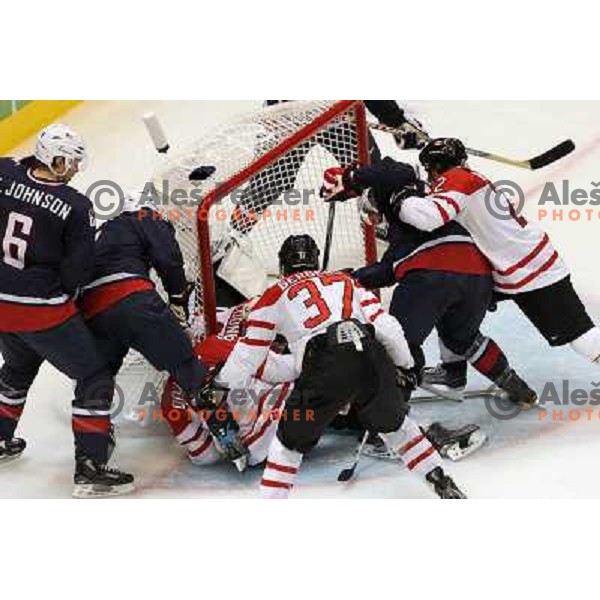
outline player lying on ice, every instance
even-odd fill
[[[293,382],[298,376],[291,355],[278,354],[271,349],[264,361],[250,379],[244,394],[228,394],[214,401],[220,405],[223,400],[229,411],[239,425],[239,438],[247,453],[247,466],[257,466],[266,459],[269,446],[275,434],[278,419],[284,415],[285,403],[293,387]],[[175,379],[170,378],[165,388],[161,401],[161,411],[173,434],[194,464],[203,466],[216,463],[222,459],[224,454],[220,446],[209,433],[201,411],[193,410]],[[220,314],[221,331],[205,338],[194,347],[195,355],[209,368],[218,371],[223,365],[246,328],[247,318],[256,299],[247,301]],[[212,393],[217,395],[229,385],[218,373],[215,378]]]
[[[4,240],[0,265],[0,348],[4,361],[0,374],[0,462],[16,458],[25,450],[26,442],[14,434],[25,405],[29,390],[45,360],[76,382],[72,424],[75,441],[75,470],[73,494],[78,497],[121,494],[133,490],[133,476],[107,467],[113,442],[109,413],[113,394],[114,380],[75,304],[75,297],[92,276],[95,226],[91,201],[67,184],[85,165],[87,154],[83,140],[67,126],[55,124],[39,132],[34,155],[20,160],[0,158],[0,234]]]
[[[551,242],[547,233],[517,213],[509,198],[496,190],[488,179],[468,168],[465,148],[461,141],[452,137],[433,140],[420,152],[419,160],[427,171],[431,190],[424,198],[402,192],[394,206],[395,215],[405,222],[421,230],[433,232],[452,222],[460,223],[471,235],[476,244],[492,265],[495,291],[498,299],[512,299],[551,346],[570,345],[575,351],[596,364],[600,363],[600,330],[594,324],[571,283],[569,271]],[[494,208],[494,213],[489,209],[490,200]],[[496,212],[502,211],[502,219]]]
[[[299,374],[295,367],[292,355],[283,353],[284,347],[277,339],[271,347],[266,359],[249,382],[248,393],[236,399],[227,396],[225,400],[227,408],[239,426],[240,441],[247,450],[248,466],[256,466],[266,459],[269,446],[277,428],[277,421],[286,416],[286,401]],[[224,458],[224,454],[208,431],[205,421],[190,405],[185,394],[174,379],[170,377],[161,399],[161,411],[172,432],[193,463],[200,466],[214,464]],[[207,368],[217,371],[224,365],[237,340],[243,336],[246,329],[246,319],[257,298],[220,312],[219,317],[220,331],[195,344],[194,351],[196,355]],[[473,425],[454,430],[448,430],[434,424],[423,432],[442,455],[454,458],[458,455],[462,457],[479,447],[486,437],[473,435]],[[334,430],[349,429],[363,434],[365,430],[352,410],[339,415],[331,424]],[[378,446],[373,452],[368,443],[365,447],[365,454],[378,458],[400,458],[396,455],[384,454]],[[214,382],[219,387],[229,388],[228,382],[217,376]],[[292,408],[289,417],[293,417]]]
[[[344,201],[370,190],[368,211],[387,222],[387,239],[389,246],[381,261],[358,270],[352,274],[365,288],[372,289],[395,285],[389,311],[401,324],[408,343],[420,348],[435,327],[445,346],[468,360],[474,368],[504,391],[512,402],[528,407],[537,402],[537,396],[510,366],[505,355],[493,340],[481,334],[480,328],[492,299],[493,289],[492,266],[476,245],[466,229],[457,222],[449,222],[433,232],[425,232],[400,220],[397,215],[397,206],[406,195],[422,194],[425,186],[418,179],[412,166],[387,158],[377,164],[363,167],[352,166],[345,169],[334,168],[326,171],[323,195],[328,201]]]
[[[269,498],[288,498],[305,453],[316,445],[328,426],[348,403],[355,407],[363,427],[380,436],[388,446],[398,453],[408,468],[423,478],[440,498],[464,498],[463,494],[443,471],[441,457],[416,424],[408,416],[407,396],[415,378],[413,358],[400,326],[382,307],[375,295],[358,286],[347,274],[319,272],[319,250],[310,235],[288,237],[279,253],[281,279],[265,291],[253,307],[247,320],[245,334],[236,344],[220,374],[233,390],[246,390],[253,376],[268,356],[270,347],[278,334],[286,338],[296,369],[301,373],[286,404],[287,409],[298,409],[301,416],[278,421],[276,434],[270,446],[261,485],[262,496]]]

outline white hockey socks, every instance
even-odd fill
[[[442,363],[449,363],[465,361],[466,359],[465,357],[454,353],[443,344],[442,340],[438,337],[438,342],[440,357]]]
[[[589,360],[597,364],[600,364],[600,330],[598,327],[594,327],[569,344],[579,354],[585,357]]]
[[[380,433],[379,435],[384,441],[386,445],[389,449],[397,452],[408,469],[424,477],[436,467],[442,465],[442,459],[434,447],[414,421],[408,417],[405,417],[403,424],[397,431],[390,433]]]
[[[260,486],[261,492],[261,497],[265,499],[287,499],[290,493],[303,458],[302,454],[287,448],[275,437],[270,446],[267,460]]]

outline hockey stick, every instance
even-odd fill
[[[166,155],[170,149],[170,145],[164,129],[156,114],[152,112],[143,114],[142,120],[147,130],[156,151],[162,155]],[[187,177],[191,181],[204,181],[211,177],[216,172],[216,167],[211,165],[202,165],[192,169]]]
[[[323,258],[322,269],[324,271],[326,271],[329,265],[330,253],[331,249],[333,229],[335,217],[336,201],[331,201],[329,204],[328,218]]]
[[[461,391],[449,390],[442,390],[430,384],[422,384],[418,387],[423,391],[427,392],[427,395],[415,396],[411,397],[409,404],[416,404],[427,403],[448,400],[459,403],[465,400],[490,397],[496,397],[500,392],[499,388],[479,388]]]
[[[168,140],[163,127],[155,113],[150,112],[143,115],[142,119],[150,136],[156,151],[160,154],[166,154],[170,147]]]
[[[342,470],[339,474],[337,480],[340,482],[346,482],[350,480],[353,476],[355,472],[361,457],[363,449],[367,441],[369,434],[366,430],[361,441],[357,448],[355,455],[353,464],[349,467]]]
[[[569,139],[562,142],[539,155],[525,160],[520,160],[507,157],[497,154],[471,148],[466,148],[466,152],[470,155],[528,170],[536,170],[547,166],[563,158],[575,150],[575,145],[573,141]],[[370,128],[393,134],[401,133],[403,129],[390,127],[379,123],[369,123]],[[427,140],[431,139],[426,133],[415,124],[408,122],[409,128],[422,137]]]
[[[451,390],[442,390],[438,389],[431,385],[424,382],[421,382],[419,386],[421,389],[426,391],[434,397],[446,399],[454,402],[461,403],[463,400],[463,396],[462,392],[458,392]]]

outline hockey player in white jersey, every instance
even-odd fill
[[[398,452],[409,469],[423,477],[439,497],[450,499],[465,497],[441,467],[442,459],[416,424],[408,416],[407,396],[416,379],[415,364],[401,327],[383,308],[375,295],[359,287],[346,273],[319,273],[319,250],[310,235],[287,237],[279,253],[281,279],[265,291],[254,307],[246,323],[246,333],[237,343],[220,375],[236,390],[247,389],[249,380],[263,362],[276,335],[281,334],[286,338],[295,363],[301,374],[287,403],[288,418],[279,422],[276,436],[271,445],[261,484],[261,494],[267,498],[288,498],[304,454],[316,445],[327,427],[345,405],[350,404],[356,408],[360,420],[367,429],[378,434],[390,448]]]
[[[226,407],[239,426],[239,438],[247,453],[245,457],[248,466],[258,465],[265,460],[287,400],[298,374],[294,367],[291,355],[283,355],[270,350],[266,358],[249,381],[248,393],[238,398],[230,396],[226,399]],[[194,465],[205,466],[217,463],[226,455],[210,434],[200,411],[192,410],[184,393],[174,380],[170,377],[161,400],[161,411],[173,434]],[[218,333],[210,335],[194,346],[194,353],[209,369],[217,369],[224,364],[244,330],[246,318],[251,310],[254,300],[249,300],[222,313],[219,320],[221,328]],[[228,383],[218,374],[214,380],[218,388],[228,387]]]
[[[569,271],[544,231],[518,214],[508,197],[494,188],[491,181],[466,167],[467,155],[462,141],[452,138],[433,139],[421,152],[419,158],[429,176],[431,191],[425,198],[410,196],[399,201],[396,206],[400,219],[422,230],[431,231],[455,219],[467,229],[480,249],[492,264],[495,289],[500,299],[512,299],[552,347],[569,344],[578,353],[596,363],[600,363],[600,330],[595,326],[571,283]]]

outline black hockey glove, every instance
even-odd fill
[[[425,357],[421,346],[414,344],[409,344],[414,363],[414,367],[407,369],[397,366],[397,382],[399,387],[413,391],[422,383],[423,370],[425,365]]]
[[[219,450],[225,454],[235,465],[239,472],[244,471],[247,466],[249,452],[242,442],[239,434],[240,430],[239,426],[226,403],[230,390],[214,382],[214,378],[219,369],[215,369],[195,398],[195,408],[200,411],[205,411],[209,414],[203,417],[210,433],[217,445]]]
[[[416,183],[409,185],[391,195],[389,202],[393,214],[399,218],[399,216],[403,202],[410,197],[424,197],[426,194],[426,186],[425,182],[421,180],[417,180]]]
[[[188,327],[189,313],[189,299],[195,285],[191,282],[186,282],[186,285],[183,291],[179,294],[171,294],[169,297],[169,308],[184,329]]]
[[[419,373],[414,369],[416,368],[407,369],[397,366],[396,376],[397,382],[398,387],[411,391],[413,391],[418,387],[421,378]]]
[[[191,403],[194,409],[213,411],[222,406],[227,399],[229,393],[229,389],[215,382],[216,377],[220,368],[216,368],[211,370],[202,387],[192,400]]]
[[[429,139],[420,122],[413,118],[411,122],[407,122],[400,126],[398,132],[394,134],[394,138],[399,148],[404,150],[421,149],[426,145]]]
[[[358,269],[352,273],[352,277],[362,286],[367,289],[371,290],[390,286],[396,284],[393,268],[393,262],[382,260]]]

